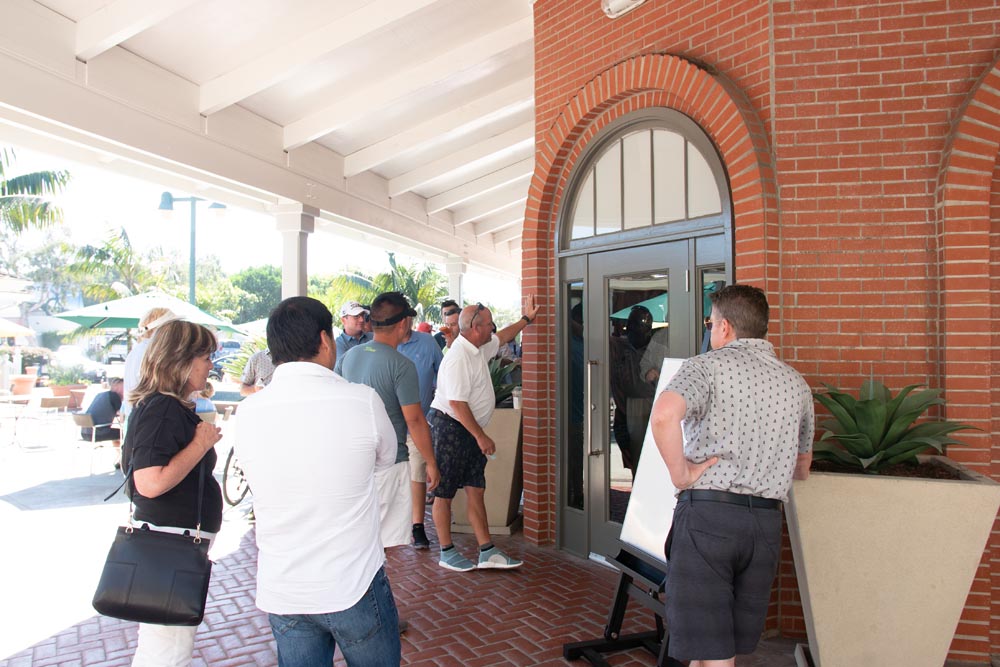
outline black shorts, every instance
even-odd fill
[[[668,562],[665,592],[666,621],[669,634],[669,656],[678,660],[722,660],[754,652],[764,627],[772,584],[777,571],[780,551],[782,513],[780,508],[763,509],[703,500],[680,500],[677,504],[666,549]]]
[[[474,437],[458,421],[433,408],[428,415],[434,449],[435,458],[440,472],[440,482],[433,492],[434,496],[449,499],[453,498],[458,489],[468,486],[472,487],[485,488],[485,477],[484,472],[487,459],[480,449]]]

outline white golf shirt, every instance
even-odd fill
[[[237,415],[236,451],[254,497],[257,545],[259,549],[256,604],[262,611],[279,614],[313,614],[343,611],[360,601],[385,559],[380,538],[379,505],[374,478],[375,471],[390,468],[395,462],[397,446],[395,433],[379,396],[370,387],[350,383],[317,363],[294,362],[278,365],[269,386],[241,401]]]
[[[438,373],[436,393],[431,406],[457,420],[457,416],[450,404],[451,400],[467,402],[478,424],[482,427],[488,425],[495,408],[495,394],[487,364],[489,359],[496,355],[499,348],[499,340],[494,334],[489,341],[478,349],[463,336],[459,336],[453,343],[441,362]]]

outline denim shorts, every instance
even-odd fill
[[[668,656],[678,660],[724,660],[754,651],[762,633],[780,552],[782,512],[780,508],[763,509],[704,500],[679,500],[675,509],[672,527],[666,544],[667,570],[665,593],[666,621],[669,634]]]

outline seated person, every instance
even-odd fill
[[[195,396],[195,413],[212,412],[216,412],[216,408],[214,404],[210,399],[214,395],[215,391],[214,387],[210,381],[206,381],[205,388]]]
[[[85,412],[91,416],[95,425],[97,424],[95,441],[115,441],[115,446],[119,445],[121,437],[119,428],[109,426],[114,420],[121,407],[124,393],[124,384],[122,378],[113,378],[109,380],[109,390],[96,395]],[[81,428],[81,438],[88,440],[92,439],[92,428]]]

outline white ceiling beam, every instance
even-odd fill
[[[82,19],[76,24],[75,45],[75,53],[78,60],[86,62],[195,3],[198,0],[157,0],[153,2],[146,0],[115,0]]]
[[[294,72],[338,48],[355,41],[388,24],[400,21],[438,0],[375,0],[348,15],[294,39],[250,60],[236,69],[204,83],[199,90],[199,109],[202,114],[209,115],[249,97],[279,82]],[[308,25],[308,17],[303,16],[303,24]]]
[[[526,188],[511,188],[495,192],[475,200],[467,206],[453,210],[453,224],[460,225],[480,220],[495,213],[514,206],[520,206],[522,211],[527,199]]]
[[[0,108],[0,124],[9,123],[114,154],[124,152],[131,158],[165,170],[194,174],[202,182],[225,189],[236,188],[245,193],[258,192],[269,199],[282,198],[303,202],[324,211],[324,215],[336,214],[350,220],[376,236],[390,236],[408,240],[414,245],[465,257],[470,263],[481,264],[509,274],[519,273],[518,258],[498,255],[488,243],[470,243],[450,225],[443,229],[428,219],[421,209],[417,216],[393,210],[390,203],[381,198],[377,201],[343,190],[343,179],[319,180],[284,165],[133,106],[129,106],[97,89],[81,86],[77,82],[4,53],[0,50]]]
[[[523,236],[523,225],[516,225],[497,232],[493,234],[494,243],[501,243],[510,241]]]
[[[533,174],[534,168],[534,157],[525,159],[445,192],[427,199],[426,210],[428,214],[433,214],[443,210],[452,208],[462,203],[516,182],[529,180]]]
[[[493,57],[520,44],[533,40],[533,19],[529,16],[476,38],[472,38],[455,48],[414,66],[400,69],[386,77],[377,79],[371,85],[359,88],[336,103],[291,123],[284,128],[284,149],[290,150],[328,134],[355,119],[365,116],[397,99],[401,98]]]
[[[473,226],[474,234],[478,237],[485,236],[515,225],[519,226],[523,223],[524,213],[523,209],[507,211],[492,216],[477,223]]]
[[[471,123],[478,121],[489,115],[496,115],[504,109],[521,105],[532,105],[534,97],[534,83],[532,77],[526,77],[512,84],[471,101],[442,114],[419,123],[389,138],[371,145],[344,157],[345,176],[349,177],[370,169],[446,134]]]
[[[410,171],[389,180],[389,197],[395,196],[410,191],[446,174],[456,171],[500,153],[518,148],[521,145],[534,142],[534,122],[532,121],[507,131]]]

